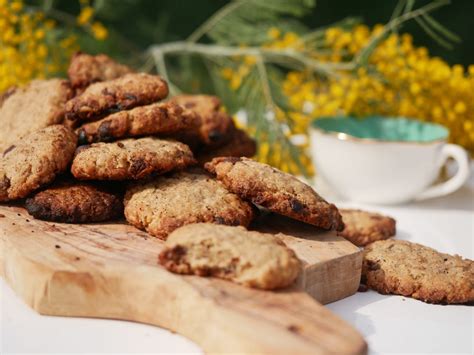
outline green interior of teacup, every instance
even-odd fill
[[[372,116],[367,118],[341,117],[334,117],[320,118],[313,121],[312,126],[327,132],[344,133],[359,138],[389,141],[427,142],[446,139],[449,134],[448,129],[438,124],[423,122],[417,120],[400,117],[390,117]]]

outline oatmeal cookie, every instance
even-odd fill
[[[92,143],[102,141],[112,141],[121,138],[133,137],[147,135],[169,135],[181,131],[191,129],[197,129],[200,124],[200,119],[197,114],[172,103],[156,103],[153,104],[134,108],[130,110],[118,112],[110,115],[98,121],[85,124],[77,130],[80,144]]]
[[[123,206],[121,194],[103,185],[74,181],[57,183],[53,186],[39,192],[26,200],[25,206],[28,212],[35,218],[50,221],[69,223],[83,223],[100,222],[120,218],[123,214]]]
[[[197,113],[201,118],[201,125],[198,133],[199,139],[203,144],[208,145],[217,146],[225,142],[228,138],[229,134],[234,126],[232,118],[226,113],[221,110],[221,103],[220,99],[214,96],[204,95],[178,95],[170,99],[170,101],[182,106]]]
[[[100,54],[95,56],[79,52],[72,56],[68,70],[68,74],[71,84],[75,88],[84,88],[89,85],[96,82],[111,80],[133,72],[132,69],[124,65],[118,63],[106,55]]]
[[[321,197],[309,186],[305,184],[295,177],[265,164],[247,158],[221,157],[214,159],[210,162],[205,164],[205,168],[216,176],[229,190],[243,198],[272,211],[316,226],[325,229],[341,230],[343,226],[342,219],[335,205],[330,204]]]
[[[122,140],[112,143],[94,143],[90,145],[85,145],[78,148],[72,164],[71,171],[75,178],[82,180],[117,180],[140,179],[147,177],[153,174],[162,174],[174,170],[179,170],[195,163],[193,155],[188,146],[179,142],[149,137],[144,138]]]
[[[253,207],[248,203],[243,201],[236,195],[224,188],[221,183],[204,173],[193,171],[191,172],[182,172],[169,176],[162,176],[149,183],[132,186],[127,191],[125,197],[125,215],[128,222],[137,227],[145,230],[152,235],[164,239],[175,229],[186,224],[202,222],[207,222],[219,224],[248,226],[254,215]]]
[[[400,240],[384,240],[375,242],[365,247],[365,252],[362,271],[362,282],[371,288],[383,294],[396,294],[414,298],[431,303],[465,303],[474,301],[474,261],[460,257],[441,253],[431,248],[418,244]]]
[[[161,77],[142,73],[131,73],[112,80],[91,84],[79,95],[67,102],[65,106],[66,118],[73,121],[90,121],[99,119],[108,114],[155,102],[164,98],[168,95],[168,85]]]
[[[221,146],[216,148],[206,147],[200,150],[196,157],[200,165],[204,165],[204,163],[210,161],[214,158],[219,157],[252,157],[256,152],[256,142],[250,137],[249,137],[245,131],[235,128],[230,135],[229,139]]]
[[[72,91],[67,81],[59,79],[52,79],[48,80],[33,80],[26,86],[22,88],[12,88],[5,92],[0,99],[0,153],[22,137],[30,133],[54,124],[61,123],[64,117],[64,105],[72,96]]]
[[[0,157],[0,201],[5,201],[23,198],[39,188],[53,181],[56,175],[65,171],[69,165],[73,157],[77,142],[77,137],[72,131],[62,125],[53,125],[29,134],[19,141],[7,148]]]
[[[361,247],[378,240],[386,239],[395,235],[396,233],[396,223],[395,219],[377,213],[354,209],[338,209],[341,215],[345,226],[343,230],[338,234],[356,245]]]
[[[286,247],[284,243],[276,236],[247,230],[245,228],[202,223],[188,225],[180,228],[171,233],[165,244],[165,249],[159,254],[159,262],[170,271],[181,274],[192,274],[202,276],[212,276],[232,281],[250,287],[265,289],[274,289],[286,287],[292,284],[299,274],[301,267],[300,261],[292,250]]]

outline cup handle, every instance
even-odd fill
[[[431,198],[443,196],[451,193],[459,189],[467,180],[470,173],[468,156],[465,150],[460,146],[453,144],[447,144],[442,147],[440,162],[440,167],[443,166],[447,159],[451,157],[455,160],[458,166],[458,170],[456,174],[448,180],[442,183],[430,187],[416,196],[415,200],[423,200]]]

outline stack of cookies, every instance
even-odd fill
[[[34,218],[67,223],[89,223],[122,219],[156,237],[167,240],[158,261],[172,272],[220,277],[252,287],[271,289],[289,286],[297,278],[301,265],[295,254],[275,235],[246,230],[262,208],[326,230],[334,230],[358,246],[366,247],[363,277],[368,286],[380,292],[401,294],[432,302],[460,303],[474,301],[474,267],[472,261],[439,253],[431,249],[409,242],[385,240],[395,234],[395,220],[380,214],[357,210],[339,210],[298,179],[277,169],[250,159],[256,152],[255,142],[243,131],[237,128],[217,97],[205,95],[180,95],[168,99],[168,85],[160,76],[135,72],[104,55],[93,56],[79,53],[72,58],[68,72],[69,80],[57,79],[32,81],[27,87],[10,89],[0,97],[0,202],[20,200]]]
[[[341,230],[343,226],[341,216],[335,206],[325,201],[309,186],[292,176],[248,158],[255,154],[256,144],[244,131],[237,128],[217,97],[202,95],[179,95],[167,100],[169,85],[159,76],[136,72],[104,55],[93,56],[79,53],[72,58],[68,72],[69,80],[57,79],[34,81],[24,88],[11,89],[2,96],[0,103],[1,140],[0,181],[0,201],[22,200],[29,213],[36,218],[57,222],[76,223],[99,222],[125,218],[127,222],[158,238],[165,239],[176,230],[186,225],[192,225],[173,239],[176,244],[180,239],[189,247],[189,234],[194,247],[208,245],[205,255],[212,255],[209,244],[216,244],[216,255],[223,255],[219,248],[235,256],[229,260],[217,258],[214,267],[193,266],[192,252],[181,254],[184,246],[171,245],[160,256],[161,263],[176,272],[210,274],[259,288],[275,288],[290,285],[298,275],[300,264],[294,253],[273,235],[245,231],[258,213],[258,208],[264,208],[325,229]],[[254,257],[243,257],[241,245],[248,245],[255,253]],[[257,255],[272,255],[273,260]]]

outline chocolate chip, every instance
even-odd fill
[[[305,207],[302,203],[295,199],[291,199],[290,202],[290,206],[293,211],[297,213],[300,212],[305,209]]]
[[[60,245],[55,245],[55,246],[56,249],[60,249],[61,248]]]
[[[124,148],[124,144],[122,142],[118,142],[117,145],[118,147],[123,148]]]
[[[111,121],[105,121],[100,124],[98,131],[99,140],[102,141],[109,141],[113,139],[114,138],[112,134],[111,127]]]
[[[86,133],[84,129],[80,129],[78,133],[78,145],[83,145],[88,144],[87,134]]]

